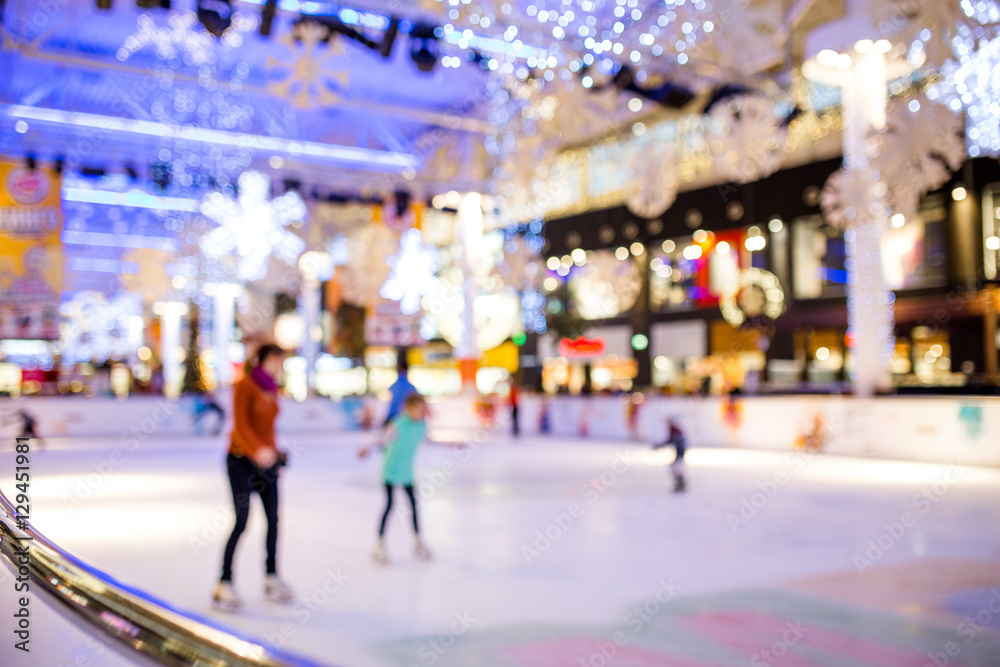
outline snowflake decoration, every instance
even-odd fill
[[[267,69],[274,71],[291,71],[283,80],[269,85],[267,90],[283,99],[291,100],[294,105],[301,109],[332,106],[339,101],[339,96],[330,90],[330,84],[336,81],[342,89],[348,82],[348,72],[346,68],[347,54],[339,40],[328,28],[314,21],[307,21],[298,24],[278,39],[291,52],[292,61],[284,61],[268,56]]]
[[[783,160],[786,131],[773,103],[757,95],[744,94],[729,97],[717,103],[710,111],[711,120],[715,127],[717,134],[711,141],[716,169],[731,180],[740,183],[748,183],[768,176],[779,169]]]
[[[170,279],[167,275],[167,264],[173,261],[174,257],[172,253],[154,249],[141,248],[132,250],[123,257],[124,261],[135,263],[139,269],[134,273],[124,273],[121,278],[122,284],[130,293],[140,295],[147,304],[162,299],[171,289]]]
[[[236,277],[242,281],[259,280],[265,276],[269,257],[273,254],[287,264],[294,264],[304,249],[304,241],[286,227],[295,222],[304,220],[307,213],[306,206],[297,192],[289,192],[272,200],[268,199],[270,180],[265,174],[249,170],[239,177],[239,194],[236,198],[217,192],[207,195],[201,206],[201,213],[219,225],[200,238],[199,245],[204,256],[217,263],[235,259]]]
[[[143,105],[134,100],[128,106],[139,119],[155,121],[171,128],[189,127],[228,131],[253,131],[254,110],[242,90],[251,70],[246,62],[238,60],[245,35],[255,29],[257,20],[236,12],[231,25],[218,40],[203,28],[193,11],[171,11],[166,16],[166,26],[158,25],[152,14],[142,14],[138,19],[136,32],[127,39],[117,53],[118,60],[126,61],[144,49],[151,48],[159,62],[154,71],[158,85],[142,97]],[[250,165],[250,146],[211,144],[174,138],[167,132],[154,159],[166,172],[175,186],[203,188],[213,181],[219,185],[228,185],[232,177]],[[190,73],[196,76],[196,83],[183,84],[178,73]]]
[[[975,41],[985,36],[984,25],[1000,23],[1000,5],[991,0],[882,0],[872,3],[875,24],[886,33],[896,33],[912,51],[923,52],[924,64],[939,68],[957,55],[962,58],[974,49]]]
[[[957,62],[951,61],[942,68],[940,81],[928,89],[927,96],[932,100],[940,101],[954,111],[965,108],[966,112],[968,151],[971,156],[987,155],[1000,156],[1000,36],[990,40],[981,40],[977,51],[964,53]]]
[[[118,359],[126,357],[141,345],[142,325],[135,326],[141,319],[142,307],[137,298],[130,294],[120,294],[110,298],[101,292],[81,291],[59,308],[63,317],[58,348],[63,364],[90,362],[102,363],[110,358]]]
[[[370,223],[351,231],[347,237],[347,263],[337,268],[335,276],[340,284],[342,296],[346,302],[359,306],[372,306],[379,300],[381,287],[391,272],[388,261],[398,248],[398,238],[384,224]]]
[[[137,31],[126,39],[116,55],[120,61],[126,61],[133,55],[148,46],[153,46],[157,58],[164,61],[171,61],[179,58],[184,60],[186,64],[198,67],[214,64],[218,61],[218,45],[228,49],[240,47],[243,43],[243,35],[255,29],[257,24],[255,19],[238,13],[234,14],[231,25],[218,40],[201,26],[196,13],[191,11],[175,11],[169,13],[166,27],[158,26],[151,14],[145,13],[139,16],[137,23]]]
[[[820,195],[820,207],[827,222],[842,230],[857,225],[869,217],[876,216],[879,212],[878,207],[882,205],[881,198],[886,195],[886,185],[877,178],[875,170],[870,168],[850,170],[842,168],[836,171],[828,178]]]
[[[623,261],[617,259],[611,251],[601,250],[589,254],[585,265],[575,269],[570,281],[570,292],[579,315],[585,319],[603,319],[616,317],[633,306],[641,289],[641,273],[638,265],[630,258]]]
[[[388,260],[391,272],[381,289],[381,295],[388,299],[399,302],[401,312],[409,315],[417,313],[421,306],[421,301],[424,296],[433,292],[437,283],[436,273],[440,267],[440,261],[437,249],[424,243],[421,232],[416,229],[410,229],[401,236],[399,252]]]
[[[961,167],[966,158],[962,117],[939,104],[932,104],[923,96],[912,98],[905,106],[900,100],[888,112],[885,129],[871,135],[868,140],[871,163],[879,172],[881,180],[886,183],[893,212],[903,214],[906,219],[911,219],[916,215],[920,195],[941,187],[950,179],[952,172]]]
[[[676,162],[673,151],[652,142],[647,142],[635,151],[632,156],[629,182],[626,189],[625,203],[629,210],[640,217],[650,219],[659,217],[674,203],[677,194],[678,178],[674,168]]]

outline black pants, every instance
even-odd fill
[[[232,581],[232,564],[238,541],[245,529],[249,515],[250,501],[254,491],[260,496],[267,520],[266,546],[267,550],[266,570],[267,574],[276,574],[276,556],[278,533],[278,499],[277,466],[262,471],[248,458],[228,454],[226,461],[235,509],[235,525],[226,546],[221,581]]]
[[[380,538],[384,536],[387,520],[391,510],[393,502],[393,485],[389,483],[385,484],[387,499],[386,505],[380,525],[379,534]],[[411,506],[413,527],[415,535],[419,533],[417,513],[413,485],[402,487],[408,496]]]
[[[519,434],[518,405],[513,405],[511,408],[511,412],[512,434],[517,437]]]

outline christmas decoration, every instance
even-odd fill
[[[388,261],[398,248],[398,238],[383,224],[374,223],[358,228],[349,233],[346,238],[346,264],[337,268],[335,276],[340,285],[343,300],[357,306],[372,306],[379,300],[381,287],[391,271]]]
[[[61,363],[68,365],[91,362],[101,364],[110,359],[123,359],[134,353],[141,344],[143,324],[141,303],[134,295],[120,294],[110,298],[101,292],[82,291],[75,294],[72,299],[62,304],[60,310],[63,320],[60,333],[60,340],[55,349],[61,356]]]
[[[750,76],[783,60],[783,46],[788,36],[780,4],[766,0],[717,0],[711,4],[715,20],[708,19],[716,27],[688,49],[696,63],[710,63],[739,78]],[[688,13],[699,3],[687,3]],[[691,19],[697,24],[698,20],[696,16]]]
[[[656,218],[663,214],[675,201],[677,192],[678,179],[673,167],[676,161],[672,151],[661,145],[651,142],[645,142],[634,150],[630,166],[630,177],[626,191],[625,202],[630,211],[643,218]]]
[[[184,377],[180,393],[187,393],[204,394],[207,390],[200,353],[200,349],[198,341],[200,329],[200,310],[196,304],[192,303],[189,308],[188,314],[189,318],[189,340],[184,363]]]
[[[921,95],[908,101],[898,99],[887,115],[886,126],[882,131],[871,133],[868,141],[871,164],[879,171],[880,179],[886,184],[890,206],[893,213],[902,214],[907,221],[916,217],[920,196],[943,186],[966,159],[966,153],[962,117],[941,105],[932,103]]]
[[[434,291],[437,281],[435,274],[440,267],[440,262],[437,249],[424,243],[421,232],[415,229],[410,229],[401,235],[399,251],[387,260],[392,272],[381,288],[381,295],[390,300],[399,302],[399,308],[403,314],[410,315],[419,312],[422,298]]]
[[[641,289],[641,274],[639,266],[630,258],[619,260],[612,251],[601,250],[587,253],[586,263],[582,266],[575,268],[570,280],[570,291],[576,312],[583,318],[588,320],[612,318],[620,315],[632,307]]]
[[[268,91],[282,99],[289,100],[300,109],[334,106],[339,100],[339,96],[330,89],[334,85],[343,90],[348,81],[348,56],[337,35],[332,33],[330,29],[314,21],[304,21],[296,24],[286,33],[279,37],[277,41],[285,46],[292,58],[282,60],[269,55],[266,68],[280,77],[283,72],[288,72],[280,81],[269,84]]]
[[[207,196],[201,206],[201,212],[219,225],[200,238],[199,245],[206,258],[214,262],[233,263],[236,277],[242,281],[257,280],[265,276],[269,257],[273,254],[286,263],[294,265],[305,246],[301,238],[287,228],[291,223],[303,221],[307,213],[305,205],[298,193],[292,191],[270,200],[268,198],[270,182],[268,177],[260,172],[248,171],[239,176],[239,196],[234,197],[215,192]]]
[[[123,258],[124,262],[134,264],[136,268],[135,273],[124,273],[121,277],[122,285],[128,292],[141,296],[146,304],[150,304],[165,297],[172,289],[171,280],[167,273],[167,265],[175,259],[175,254],[155,249],[141,248],[130,250]]]
[[[737,290],[720,296],[720,309],[725,320],[735,327],[739,327],[748,321],[753,322],[762,319],[773,320],[781,315],[785,307],[785,296],[778,279],[773,273],[754,267],[739,270]]]
[[[766,177],[779,169],[783,160],[786,129],[772,102],[758,95],[741,94],[725,98],[714,105],[709,113],[712,126],[712,136],[710,146],[713,152],[716,170],[730,180],[740,183],[747,183]]]

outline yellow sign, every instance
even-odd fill
[[[24,166],[0,163],[0,339],[58,339],[58,308],[62,284],[63,260],[60,235],[64,224],[60,205],[61,179],[51,171],[38,168],[29,170]]]
[[[496,367],[503,368],[514,374],[518,369],[518,357],[519,349],[513,342],[508,341],[491,350],[486,351],[480,361],[480,365],[484,367]]]

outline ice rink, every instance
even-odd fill
[[[152,439],[117,458],[122,443],[106,440],[55,440],[32,457],[33,524],[56,543],[112,576],[176,605],[331,665],[354,667],[446,665],[599,667],[813,665],[1000,665],[1000,469],[868,460],[821,455],[721,449],[688,450],[689,492],[672,495],[666,466],[674,454],[642,444],[492,437],[463,450],[426,444],[418,455],[420,518],[432,561],[415,561],[405,503],[397,501],[387,540],[390,564],[382,568],[369,560],[383,503],[378,456],[359,461],[355,453],[373,434],[347,433],[291,440],[292,464],[283,475],[279,569],[301,600],[283,607],[262,600],[264,521],[257,500],[237,555],[235,584],[248,606],[237,616],[213,612],[208,604],[232,518],[222,439]],[[129,664],[52,613],[36,605],[30,658],[14,653],[9,621],[14,605],[10,573],[0,573],[1,665],[58,667]],[[11,493],[12,452],[0,453],[1,487]]]

